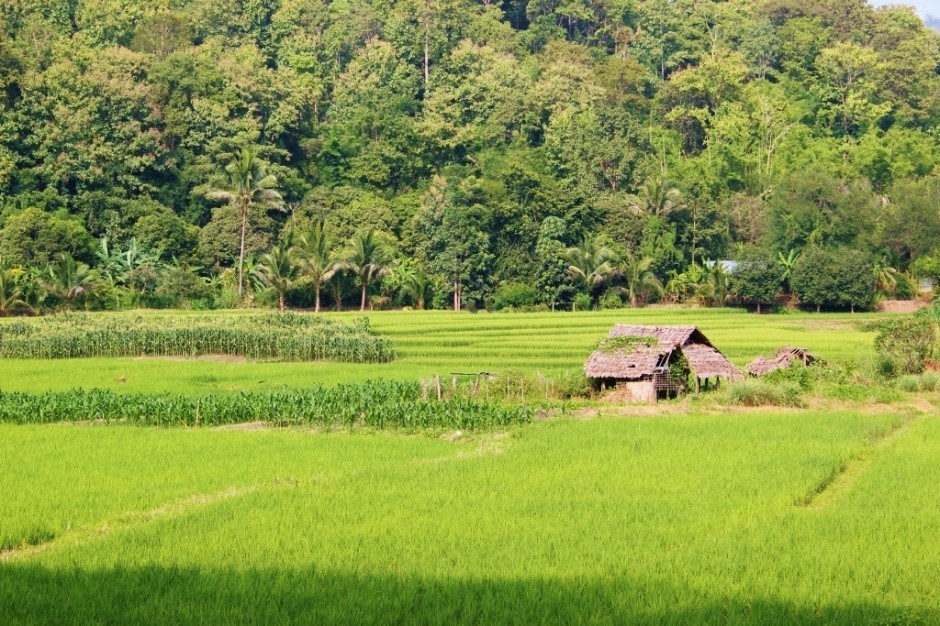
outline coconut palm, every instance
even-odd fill
[[[345,268],[340,267],[334,274],[326,287],[332,296],[334,301],[335,310],[341,311],[344,297],[354,287],[351,275]]]
[[[352,240],[342,262],[344,267],[354,272],[358,277],[361,288],[361,311],[365,311],[368,304],[368,289],[370,284],[379,280],[389,273],[393,264],[392,251],[384,244],[376,238],[374,228],[355,236]]]
[[[68,253],[63,252],[57,255],[55,262],[50,265],[48,269],[47,289],[55,296],[66,301],[66,310],[70,310],[75,298],[90,293],[94,289],[97,276],[85,263],[78,262]]]
[[[23,298],[23,293],[19,283],[19,277],[22,273],[22,270],[10,269],[0,269],[0,316],[6,316],[18,309],[32,309]]]
[[[205,191],[205,196],[210,199],[225,201],[239,205],[241,216],[241,227],[238,263],[238,296],[242,299],[244,292],[244,268],[245,248],[249,211],[253,206],[272,207],[279,206],[283,199],[277,189],[277,180],[275,176],[266,172],[264,165],[258,158],[256,148],[244,147],[238,156],[232,159],[224,168],[225,182],[223,186]]]
[[[311,229],[299,236],[297,251],[303,273],[312,283],[314,288],[315,312],[320,312],[321,306],[321,291],[324,283],[329,282],[338,269],[339,265],[331,253],[330,244],[323,221],[318,221]]]
[[[415,307],[420,310],[424,309],[428,300],[432,297],[433,283],[433,279],[428,274],[405,259],[401,262],[396,270],[399,277],[402,293],[410,297],[415,304]]]
[[[605,282],[612,273],[612,262],[615,254],[604,244],[602,238],[596,236],[592,238],[585,238],[581,246],[577,246],[566,249],[564,253],[565,260],[568,264],[566,271],[573,278],[583,284],[589,294]]]
[[[252,275],[260,284],[273,290],[278,296],[279,310],[283,312],[286,308],[286,294],[295,284],[300,274],[300,270],[294,259],[294,249],[288,241],[284,241],[273,248],[271,252],[262,256],[260,261],[252,271]]]
[[[660,295],[664,292],[663,284],[655,275],[651,269],[654,260],[650,257],[638,258],[628,255],[617,262],[614,268],[615,273],[623,278],[625,285],[625,290],[629,298],[632,307],[637,307],[639,295],[644,292],[653,291]]]
[[[631,212],[637,215],[643,215],[659,217],[663,217],[685,206],[681,201],[681,193],[679,189],[671,186],[661,177],[656,177],[647,181],[639,187],[638,193],[628,207]]]
[[[723,306],[727,303],[728,297],[728,275],[722,263],[718,261],[706,261],[705,266],[704,279],[699,288],[699,293],[703,300],[704,304],[711,306]]]
[[[875,279],[875,286],[877,291],[879,289],[885,293],[893,292],[897,286],[898,276],[900,273],[897,269],[889,265],[886,257],[880,260],[875,262],[873,266],[873,275]]]

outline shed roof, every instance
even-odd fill
[[[814,362],[818,359],[805,348],[790,346],[784,346],[777,351],[773,357],[759,357],[747,365],[747,370],[751,375],[758,376],[762,376],[776,370],[790,367],[796,363],[802,363],[809,364]]]
[[[703,377],[721,376],[734,379],[742,377],[740,371],[717,350],[700,330],[693,326],[645,326],[618,324],[609,332],[609,339],[624,337],[650,338],[656,340],[649,345],[641,342],[624,345],[612,345],[606,349],[602,346],[590,356],[585,366],[586,375],[591,378],[636,379],[653,375],[658,368],[667,366],[674,352],[679,350],[685,355],[691,369],[696,376]]]

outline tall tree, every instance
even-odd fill
[[[376,237],[376,231],[370,230],[354,236],[343,262],[346,267],[357,274],[361,289],[361,303],[360,310],[365,311],[368,304],[368,291],[370,284],[379,280],[390,272],[393,260],[393,254],[390,248]]]
[[[609,278],[613,270],[612,262],[614,258],[614,254],[601,237],[597,237],[585,238],[580,246],[569,247],[565,252],[565,257],[568,263],[567,272],[583,285],[586,291],[590,295]]]
[[[210,199],[226,201],[235,204],[239,207],[241,216],[241,231],[238,264],[238,296],[242,299],[244,292],[244,268],[245,248],[249,211],[256,206],[267,208],[279,206],[284,201],[277,189],[277,178],[272,174],[268,174],[264,164],[258,157],[256,148],[244,147],[238,156],[232,159],[224,168],[224,186],[208,190],[204,195]]]
[[[309,278],[313,285],[314,290],[315,312],[321,312],[321,291],[324,283],[329,282],[336,272],[339,266],[332,253],[328,235],[326,229],[325,224],[322,220],[317,222],[306,232],[302,234],[299,238],[297,251],[303,273]]]
[[[269,253],[263,255],[252,271],[252,275],[258,282],[274,291],[278,295],[279,310],[283,312],[286,308],[286,294],[295,284],[300,274],[300,270],[295,260],[295,248],[287,241],[282,241]]]
[[[615,273],[623,278],[626,291],[632,307],[637,307],[640,294],[651,291],[661,295],[664,290],[663,284],[655,275],[651,269],[655,260],[649,257],[638,258],[631,255],[627,255],[615,262],[614,269]]]

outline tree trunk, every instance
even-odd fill
[[[361,297],[361,306],[360,311],[365,311],[368,303],[367,292],[369,283],[366,281],[363,282]]]
[[[819,313],[820,313],[820,304],[817,304],[816,307],[816,312]]]
[[[279,307],[281,312],[284,312],[286,309],[285,295],[282,291],[279,295]]]
[[[248,204],[243,202],[242,209],[242,220],[240,242],[239,264],[238,275],[238,293],[239,299],[243,298],[244,287],[243,276],[244,265],[245,247],[247,226],[248,208]]]
[[[761,306],[760,302],[757,302],[756,305],[756,313],[759,314],[761,313]]]
[[[426,1],[425,5],[424,34],[424,76],[425,90],[427,91],[429,84],[429,40],[430,18],[430,13],[431,9],[430,5],[430,1]],[[425,93],[425,98],[429,97],[427,93]]]
[[[319,313],[321,305],[321,285],[318,280],[315,284],[315,313]]]
[[[631,293],[630,299],[632,308],[637,308],[638,303],[636,295]]]

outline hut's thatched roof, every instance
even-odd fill
[[[747,370],[751,375],[758,376],[763,376],[775,370],[791,367],[794,363],[810,364],[818,360],[817,358],[804,348],[790,346],[786,346],[781,348],[775,353],[774,357],[769,358],[765,357],[760,357],[756,359],[747,366]]]
[[[585,365],[585,371],[588,377],[595,378],[630,380],[653,375],[657,369],[667,366],[674,352],[678,350],[685,355],[691,369],[696,376],[703,377],[721,376],[731,379],[741,378],[741,372],[715,348],[703,333],[693,326],[651,326],[617,325],[610,332],[606,346],[602,343],[599,349],[592,354]],[[637,341],[620,343],[617,338],[637,338]]]
[[[697,377],[704,378],[722,377],[731,380],[740,380],[744,378],[740,370],[713,346],[700,343],[690,343],[681,346],[682,351],[686,358],[692,371]]]

